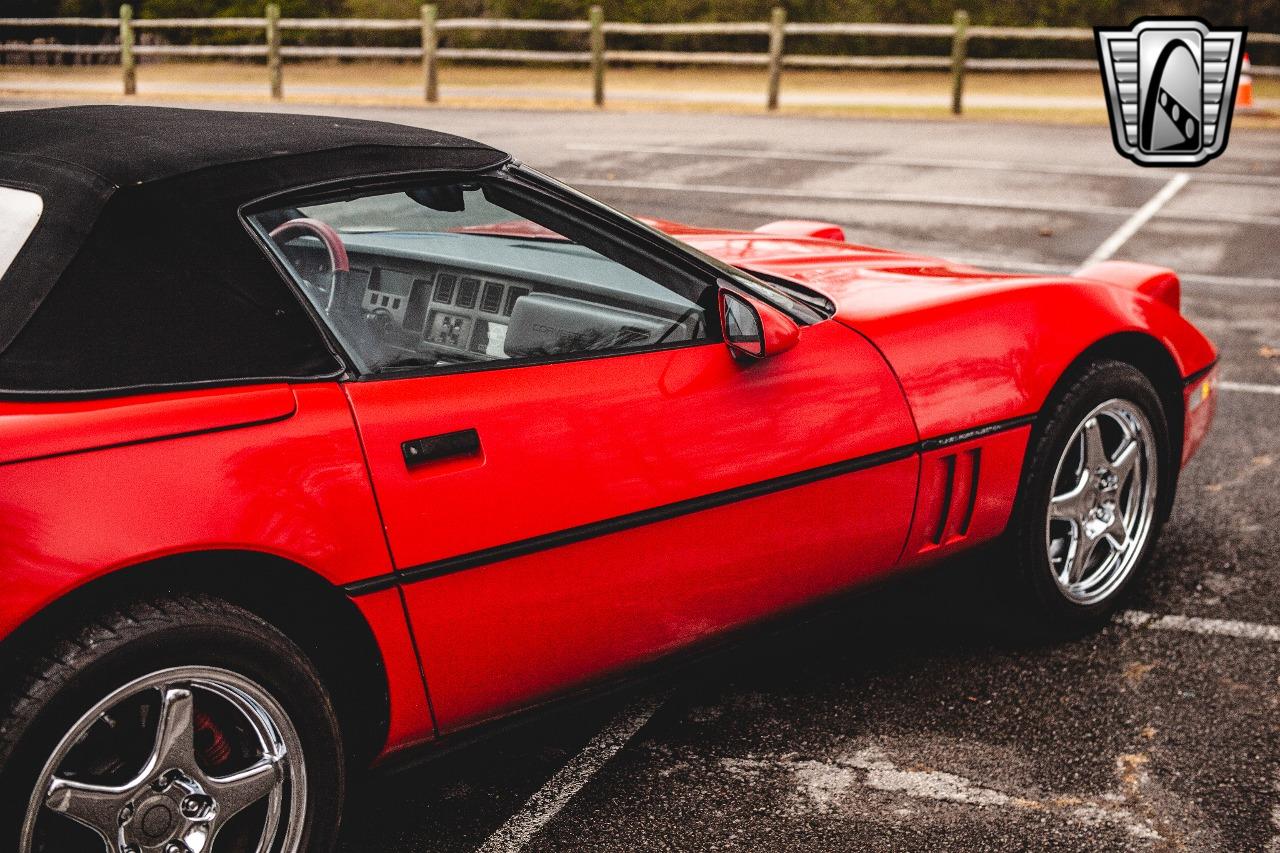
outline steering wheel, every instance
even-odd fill
[[[338,232],[328,224],[318,219],[307,217],[298,217],[282,223],[269,232],[270,239],[282,246],[297,237],[307,235],[315,236],[325,245],[329,260],[331,282],[328,290],[325,308],[326,314],[332,310],[337,288],[338,273],[350,271],[349,258],[344,244]]]

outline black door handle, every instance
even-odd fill
[[[402,443],[402,452],[406,466],[411,469],[421,464],[456,457],[477,455],[481,448],[478,432],[473,428],[462,430],[409,440]]]

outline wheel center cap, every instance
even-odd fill
[[[173,829],[174,817],[170,802],[166,801],[143,806],[140,825],[141,831],[146,838],[158,840],[167,838]]]
[[[119,816],[126,851],[157,851],[190,853],[192,832],[207,837],[207,831],[216,814],[217,803],[204,792],[200,784],[184,773],[175,770],[161,775],[149,788],[149,794],[137,802],[136,809],[131,802]]]

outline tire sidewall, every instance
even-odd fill
[[[300,850],[329,850],[335,842],[344,793],[345,768],[341,742],[332,705],[309,660],[292,642],[253,615],[243,611],[227,613],[183,613],[182,619],[116,640],[88,644],[83,665],[36,704],[33,713],[4,723],[20,728],[8,755],[0,754],[0,789],[22,794],[8,796],[0,807],[0,840],[11,839],[15,850],[31,791],[58,742],[96,702],[135,679],[175,666],[202,665],[226,669],[253,680],[276,699],[292,722],[302,744],[307,780],[307,801]]]

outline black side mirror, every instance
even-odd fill
[[[763,326],[759,315],[747,301],[737,294],[726,290],[720,290],[720,302],[723,334],[725,342],[735,355],[757,358],[763,357],[764,353]]]
[[[757,359],[777,354],[792,348],[799,341],[799,330],[793,320],[772,306],[739,292],[723,288],[719,292],[719,301],[723,339],[735,357]]]

